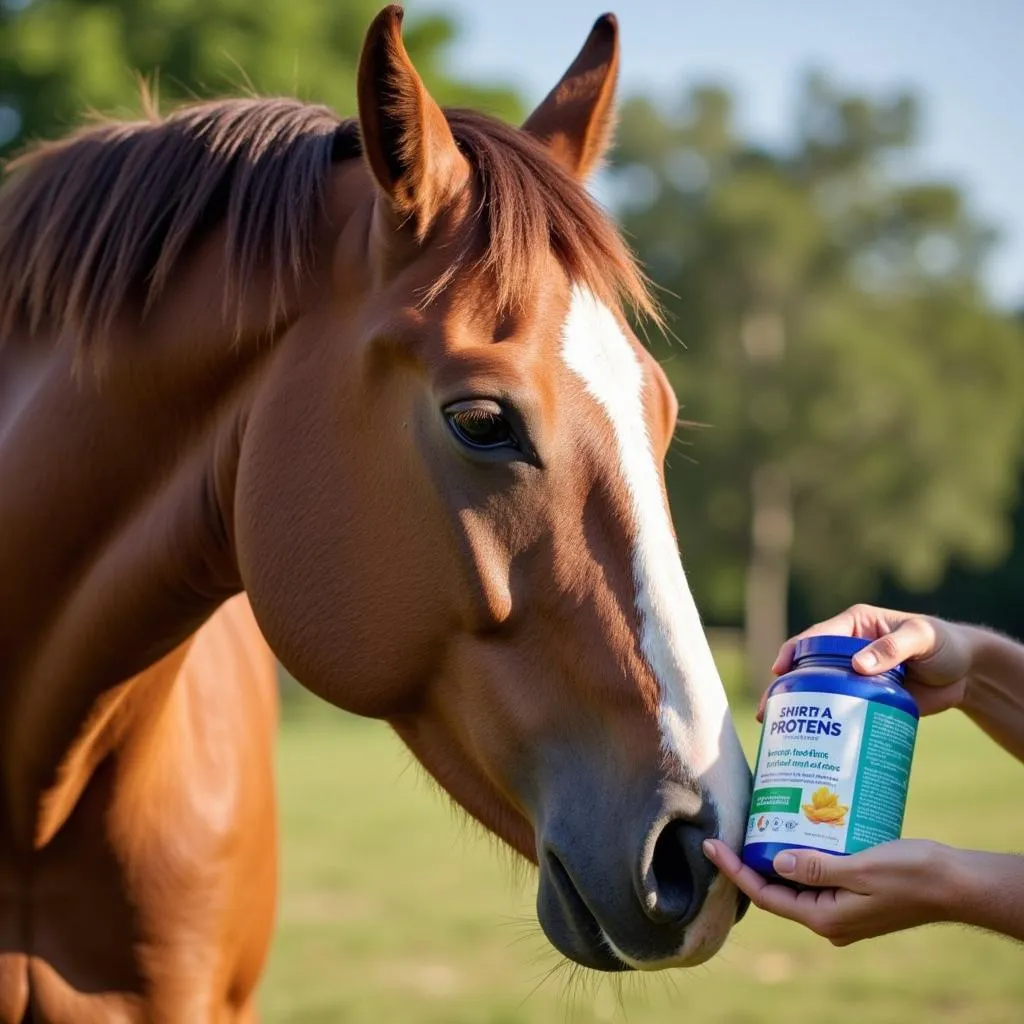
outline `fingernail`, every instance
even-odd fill
[[[702,842],[702,848],[705,855],[708,859],[714,861],[716,852],[713,844],[708,839]]]
[[[879,660],[876,652],[866,649],[857,655],[857,659],[861,667],[868,669],[874,668],[878,664]]]
[[[795,871],[797,862],[795,856],[790,853],[780,853],[774,860],[773,866],[778,873],[785,875],[791,874]]]

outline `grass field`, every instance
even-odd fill
[[[286,717],[280,745],[280,791],[284,829],[283,888],[275,946],[262,988],[263,1019],[272,1022],[379,1024],[587,1024],[620,1020],[640,1024],[757,1024],[784,1020],[789,1024],[907,1024],[999,1024],[1024,1021],[1024,946],[958,927],[938,926],[837,950],[800,927],[751,911],[717,959],[700,968],[614,982],[603,976],[549,972],[560,960],[542,937],[533,914],[533,875],[511,870],[508,856],[451,810],[385,727],[300,703]],[[904,834],[1002,851],[1024,847],[1024,769],[953,713],[923,723]],[[740,723],[749,754],[756,739],[754,724],[745,712]]]

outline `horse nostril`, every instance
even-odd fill
[[[700,847],[707,833],[700,825],[676,819],[667,823],[659,834],[655,843],[644,895],[645,909],[649,917],[656,921],[684,924],[697,915],[711,880],[711,872]]]

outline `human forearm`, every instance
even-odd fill
[[[1024,646],[998,634],[975,627],[969,627],[973,649],[970,675],[961,706],[964,712],[997,742],[1018,759],[1024,762]]]
[[[950,919],[983,928],[1024,941],[1024,856],[963,850],[951,850],[950,877],[948,881],[950,896]]]

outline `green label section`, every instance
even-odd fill
[[[802,789],[798,787],[768,787],[756,790],[753,794],[750,813],[755,814],[768,812],[783,813],[799,813],[801,801]]]
[[[846,853],[854,853],[900,837],[918,721],[913,716],[889,706],[872,702],[867,710],[847,836]]]

